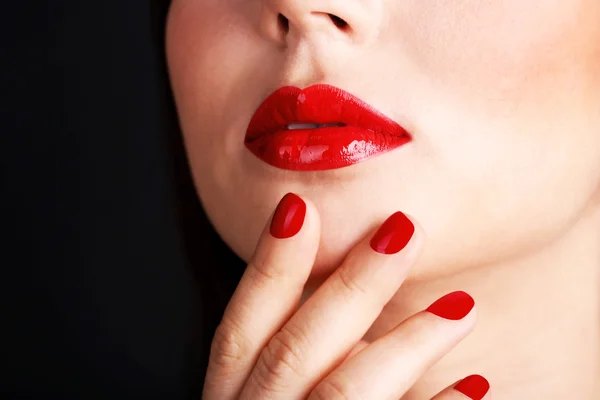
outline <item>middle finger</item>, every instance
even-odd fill
[[[344,262],[327,280],[300,308],[271,340],[263,350],[251,374],[241,395],[241,399],[305,399],[313,387],[344,359],[352,348],[364,335],[402,283],[420,253],[424,235],[418,224],[402,213],[398,212],[388,218],[375,233],[366,238],[351,250]]]

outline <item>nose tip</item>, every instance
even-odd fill
[[[263,6],[261,18],[261,29],[268,37],[282,45],[288,44],[292,37],[329,36],[345,37],[355,42],[365,42],[376,35],[380,24],[381,14],[376,1],[342,0],[263,0]]]

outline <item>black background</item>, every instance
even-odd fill
[[[93,399],[98,398],[187,398],[198,377],[191,368],[199,316],[198,293],[190,274],[177,213],[173,162],[168,135],[172,117],[167,98],[160,39],[164,5],[154,1],[20,1],[1,6],[0,47],[2,106],[0,112],[2,195],[0,222],[2,229],[0,293],[0,398],[25,398]]]

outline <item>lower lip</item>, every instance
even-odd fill
[[[347,126],[348,127],[330,127],[313,129],[283,130],[264,135],[246,143],[247,148],[261,160],[275,167],[286,170],[305,171],[314,171],[336,169],[352,165],[399,147],[410,141],[410,137],[386,135],[360,128]]]

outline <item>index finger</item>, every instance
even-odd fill
[[[254,254],[245,271],[226,309],[213,339],[202,398],[224,400],[237,398],[262,349],[270,339],[285,323],[295,311],[315,260],[320,236],[320,222],[317,210],[311,202],[289,192],[281,200],[271,219],[267,222]]]

